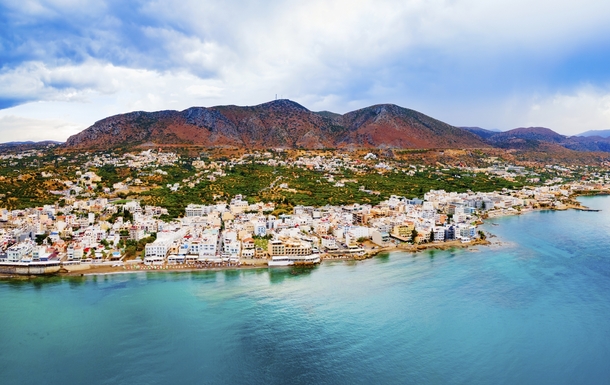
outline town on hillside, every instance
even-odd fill
[[[3,201],[8,204],[16,191],[9,188],[47,188],[54,202],[28,207],[6,207],[0,210],[0,274],[38,274],[58,272],[77,272],[102,267],[118,269],[197,268],[232,266],[275,266],[315,264],[324,259],[363,258],[387,249],[473,244],[487,236],[476,227],[487,217],[518,214],[537,209],[580,208],[573,197],[580,194],[607,192],[610,178],[603,164],[597,166],[517,165],[495,156],[483,156],[473,161],[460,161],[455,164],[410,162],[378,153],[286,153],[282,151],[258,151],[214,159],[204,156],[189,157],[175,153],[149,149],[127,153],[47,154],[34,150],[0,156],[4,182]],[[55,167],[45,167],[39,159],[51,156]],[[19,173],[9,169],[23,166]]]

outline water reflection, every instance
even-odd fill
[[[269,279],[272,284],[280,283],[287,279],[294,278],[301,276],[308,276],[319,267],[315,266],[307,267],[303,267],[283,267],[279,268],[277,267],[268,269],[269,275]]]
[[[375,261],[381,263],[388,263],[390,260],[390,253],[385,252],[379,254],[375,257]]]

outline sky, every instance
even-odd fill
[[[100,0],[0,0],[0,142],[50,139],[61,141],[108,116],[133,111],[182,110],[192,106],[257,105],[280,97],[293,100],[314,111],[326,110],[342,113],[380,103],[392,103],[421,112],[453,125],[505,130],[518,127],[545,126],[567,136],[590,130],[610,129],[610,0],[399,0],[218,1],[214,0],[148,1]]]

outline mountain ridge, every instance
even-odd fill
[[[137,111],[111,116],[96,122],[91,126],[68,139],[63,146],[69,149],[103,149],[119,147],[134,147],[142,145],[191,145],[207,147],[232,147],[252,149],[275,148],[310,149],[336,148],[427,149],[497,148],[548,152],[568,150],[610,152],[610,139],[599,136],[566,136],[544,127],[522,127],[506,131],[495,131],[474,127],[456,127],[416,111],[392,104],[378,104],[342,114],[326,111],[313,112],[300,104],[286,99],[280,99],[253,106],[224,105],[209,107],[191,107],[181,111],[165,110],[151,112]]]
[[[600,136],[568,136],[560,134],[548,128],[542,127],[521,127],[506,131],[493,133],[487,130],[480,131],[466,129],[477,135],[488,144],[499,148],[525,150],[552,151],[559,146],[570,150],[582,152],[610,152],[610,138],[604,138]]]
[[[101,120],[67,140],[66,148],[99,148],[148,143],[214,146],[233,146],[251,148],[285,147],[310,149],[359,147],[366,148],[465,148],[490,147],[482,140],[473,134],[418,112],[392,104],[379,104],[349,112],[341,115],[327,111],[313,112],[298,103],[285,99],[281,99],[253,106],[240,106],[230,105],[210,107],[191,107],[182,111],[167,110],[151,112],[137,111],[111,116]]]
[[[576,135],[574,136],[585,137],[599,137],[606,138],[610,137],[610,129],[607,129],[603,130],[592,130],[586,131]]]

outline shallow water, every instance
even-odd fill
[[[495,219],[484,226],[504,245],[463,250],[393,253],[362,262],[331,262],[312,269],[272,269],[185,273],[141,273],[94,277],[43,279],[21,282],[0,281],[0,384],[312,384],[354,384],[389,383],[412,384],[541,384],[608,383],[610,378],[610,235],[610,197],[583,198],[583,204],[604,210],[600,212],[536,212],[520,216]]]

